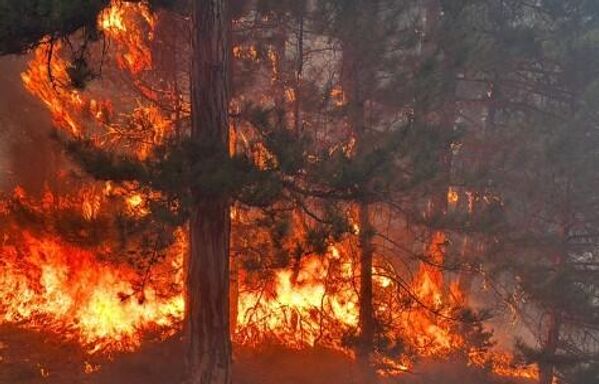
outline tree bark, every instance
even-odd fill
[[[539,362],[539,384],[553,384],[555,367],[554,360],[559,346],[562,321],[562,312],[556,304],[553,308],[551,308],[548,315],[546,337],[543,344],[543,361]],[[562,250],[558,250],[552,260],[555,268],[556,279],[561,272],[566,261],[566,257]],[[566,238],[569,231],[566,227],[566,225],[562,225],[558,235],[562,243],[567,242]]]
[[[359,319],[360,333],[360,346],[358,350],[359,358],[364,362],[368,362],[373,348],[373,342],[375,330],[375,326],[373,300],[373,283],[372,278],[373,258],[374,248],[372,242],[372,232],[369,211],[369,207],[367,203],[361,203],[359,206],[359,217],[360,233],[359,237],[360,255],[360,298]]]
[[[555,356],[558,346],[561,323],[561,315],[559,310],[552,310],[549,316],[548,322],[547,337],[543,350],[543,355],[547,358],[551,359]],[[540,363],[539,364],[539,384],[552,384],[554,376],[554,364],[550,361],[545,361]]]
[[[229,198],[224,195],[206,195],[198,187],[192,188],[193,204],[190,221],[190,252],[187,264],[187,306],[186,310],[187,380],[189,384],[231,384],[231,353],[229,301],[229,257],[230,211]],[[192,5],[192,63],[191,84],[192,118],[191,138],[194,143],[211,143],[216,156],[229,156],[228,112],[229,98],[229,33],[230,23],[226,0],[193,0]]]

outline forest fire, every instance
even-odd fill
[[[183,297],[175,297],[168,300],[158,299],[152,289],[145,289],[143,293],[145,300],[141,302],[135,299],[124,300],[123,295],[134,290],[131,282],[136,275],[133,271],[123,268],[113,268],[99,263],[93,254],[61,243],[55,239],[37,239],[25,232],[18,250],[12,247],[2,247],[3,260],[2,303],[3,321],[25,324],[28,327],[52,330],[63,336],[77,339],[93,353],[100,351],[128,350],[139,346],[142,331],[151,327],[173,327],[174,321],[183,315]],[[23,269],[28,270],[28,275],[23,275]]]
[[[340,352],[350,360],[366,359],[382,377],[395,376],[414,370],[419,359],[457,360],[498,377],[542,381],[542,364],[516,359],[515,353],[496,350],[484,318],[467,306],[471,288],[461,285],[458,267],[448,273],[448,249],[459,231],[443,228],[450,211],[457,211],[465,193],[468,197],[466,214],[461,218],[467,242],[478,203],[490,211],[499,200],[490,186],[484,193],[464,191],[448,185],[417,189],[412,211],[426,211],[445,188],[448,192],[435,219],[416,213],[416,221],[426,231],[414,230],[405,222],[388,224],[406,244],[400,251],[413,257],[407,263],[371,250],[369,264],[363,263],[368,249],[390,244],[369,233],[371,224],[382,226],[389,209],[381,208],[354,182],[343,177],[367,178],[374,170],[351,171],[350,166],[363,156],[368,166],[382,163],[380,152],[370,157],[362,152],[372,133],[351,132],[349,123],[337,117],[344,113],[356,119],[360,128],[376,119],[352,108],[368,106],[381,115],[390,105],[352,101],[360,93],[346,90],[356,85],[337,72],[313,75],[327,85],[324,100],[308,99],[303,103],[319,110],[333,110],[332,117],[300,125],[302,100],[316,84],[305,81],[302,64],[284,60],[285,42],[276,44],[278,33],[267,38],[269,49],[232,47],[234,59],[271,67],[265,84],[283,91],[252,95],[268,104],[268,112],[277,112],[278,125],[293,120],[297,142],[303,129],[324,130],[313,136],[342,143],[315,153],[328,159],[341,159],[343,170],[331,173],[342,193],[308,187],[308,171],[288,165],[291,158],[303,156],[305,169],[319,164],[310,148],[292,154],[270,151],[265,143],[279,137],[242,132],[245,123],[229,122],[232,137],[240,132],[240,142],[227,143],[230,152],[241,151],[261,171],[288,167],[300,181],[285,197],[294,202],[305,192],[307,204],[275,207],[301,217],[301,225],[278,225],[271,214],[262,216],[275,230],[259,234],[288,254],[283,257],[258,250],[251,258],[245,254],[231,256],[232,343],[254,349],[273,344],[298,351],[322,346]],[[0,252],[0,324],[15,324],[26,329],[51,331],[56,337],[78,342],[89,355],[101,356],[138,350],[148,336],[163,340],[181,334],[186,325],[186,274],[192,234],[189,216],[183,221],[173,213],[186,198],[173,199],[155,184],[128,180],[113,182],[106,178],[91,179],[72,163],[65,161],[57,179],[62,188],[47,188],[40,198],[19,187],[0,200],[3,235]],[[160,77],[155,51],[163,15],[145,2],[113,0],[97,17],[97,31],[80,30],[72,41],[51,38],[32,52],[21,82],[49,111],[60,142],[82,141],[94,150],[110,150],[119,156],[142,161],[186,134],[195,105],[185,93],[194,88],[176,72],[171,80]],[[237,118],[243,107],[255,113],[247,120],[272,128],[251,97],[235,95],[229,118]],[[445,119],[448,108],[440,103],[443,113],[422,112],[422,119],[410,105],[392,117],[409,125]],[[315,200],[341,195],[330,207],[344,209],[344,218],[323,215],[333,209]],[[235,232],[241,220],[233,202],[225,218],[232,221],[232,238],[247,236]],[[284,248],[284,236],[312,240],[294,248]],[[303,19],[293,48],[304,55]],[[406,172],[406,183],[433,172],[431,167],[422,172]],[[413,160],[398,155],[390,163],[400,168]],[[371,294],[371,315],[363,306],[363,291]],[[369,268],[371,288],[364,290],[364,264]],[[84,373],[93,374],[102,369],[85,361]],[[344,56],[342,69],[352,71],[356,65]],[[309,223],[329,231],[324,235],[308,230]],[[471,273],[481,261],[473,258],[467,264]],[[168,225],[153,219],[154,214],[168,217]],[[560,315],[553,312],[549,322],[560,323]],[[386,146],[378,143],[371,145],[382,153]],[[459,148],[451,144],[452,156],[458,156]],[[424,39],[419,51],[431,50]],[[409,140],[413,132],[407,129],[402,138]],[[255,16],[265,25],[273,19]],[[327,50],[312,47],[314,56]],[[449,116],[451,124],[463,117]],[[414,162],[427,160],[420,153]],[[367,213],[358,218],[357,207]],[[294,73],[283,79],[284,70]],[[191,169],[202,177],[204,170]],[[327,126],[336,118],[337,127]],[[391,135],[381,141],[393,142]]]
[[[6,235],[1,249],[3,277],[0,292],[4,298],[1,308],[2,322],[15,323],[28,328],[51,330],[62,337],[79,341],[90,354],[136,350],[147,332],[167,336],[178,332],[184,313],[184,299],[181,293],[165,297],[160,294],[161,288],[151,285],[139,286],[140,273],[129,267],[101,261],[92,251],[68,244],[58,238],[47,237],[39,238],[23,229],[15,239]],[[273,280],[257,289],[241,284],[239,291],[236,329],[233,335],[235,342],[256,347],[266,342],[276,342],[291,348],[303,348],[320,345],[336,349],[353,356],[352,351],[342,339],[358,325],[358,297],[354,288],[356,267],[341,244],[330,246],[326,255],[305,258],[299,270],[281,269],[275,272]],[[434,311],[446,311],[442,316],[449,317],[452,311],[444,301],[455,301],[459,293],[455,287],[447,296],[443,274],[433,267],[422,263],[411,287],[419,303],[402,312],[390,326],[391,337],[402,338],[423,357],[443,357],[465,348],[464,342],[453,326],[453,322],[437,315]],[[468,353],[472,363],[482,366],[490,364],[495,374],[511,377],[536,378],[536,370],[529,368],[511,368],[511,356],[491,352],[483,354],[473,350]],[[181,286],[181,267],[186,250],[185,237],[182,232],[162,265],[155,268],[165,270],[170,282]],[[54,204],[64,207],[74,205],[85,218],[85,200],[59,200],[47,193],[41,206],[34,206],[22,189],[15,190],[15,200],[49,216],[53,215],[50,207]],[[381,359],[384,374],[395,374],[411,369],[412,361],[403,357],[397,360]],[[376,280],[378,290],[390,293],[397,290],[392,276],[386,277],[382,272]],[[433,240],[430,249],[438,263],[444,237],[439,233]],[[140,195],[125,197],[126,205],[134,208],[142,204]],[[376,312],[391,313],[393,304],[381,303]],[[340,286],[331,288],[331,274],[337,272]],[[111,253],[109,248],[100,253]]]

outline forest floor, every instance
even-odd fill
[[[147,342],[139,351],[119,354],[110,358],[88,355],[75,343],[65,342],[50,334],[26,330],[3,324],[0,328],[0,384],[30,384],[37,383],[62,384],[179,384],[183,368],[181,344],[174,339],[162,342]],[[235,350],[234,383],[240,384],[360,384],[359,371],[353,362],[339,353],[320,349],[293,351],[275,347],[256,349],[239,348]],[[385,384],[517,384],[511,381],[489,380],[481,372],[456,363],[440,362],[424,362],[419,365],[414,373],[405,374],[400,377],[384,381]],[[85,373],[86,366],[91,372]]]

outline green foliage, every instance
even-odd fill
[[[56,39],[68,36],[78,30],[85,27],[95,30],[97,14],[108,5],[109,0],[37,0],[33,1],[1,0],[0,5],[0,55],[16,53],[23,53],[40,42],[46,36]]]
[[[495,95],[494,131],[485,133],[484,145],[494,146],[495,152],[484,159],[485,171],[481,173],[500,199],[498,223],[492,227],[494,236],[487,263],[511,278],[523,302],[517,302],[524,317],[533,318],[534,326],[529,330],[541,341],[536,345],[519,342],[518,347],[525,359],[543,366],[556,368],[560,375],[590,366],[596,358],[592,353],[593,345],[583,342],[586,333],[594,334],[593,324],[597,322],[598,271],[593,265],[597,262],[596,213],[596,191],[599,186],[596,170],[598,144],[596,107],[597,97],[596,86],[599,51],[596,39],[599,23],[596,6],[584,1],[543,1],[534,9],[516,3],[492,2],[476,9],[480,19],[469,19],[482,37],[470,37],[467,41],[475,56],[469,62],[477,72],[476,80],[484,79],[500,90]],[[548,333],[558,334],[556,340],[548,342]],[[559,324],[547,320],[559,317]]]

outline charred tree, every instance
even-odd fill
[[[193,204],[190,219],[190,249],[187,274],[187,311],[186,315],[187,347],[187,375],[190,384],[226,384],[231,382],[231,353],[229,299],[229,266],[230,206],[229,197],[223,194],[206,192],[199,187],[192,187]],[[200,0],[192,2],[192,65],[191,84],[192,120],[191,139],[200,148],[208,148],[210,155],[225,159],[229,156],[229,142],[228,123],[230,46],[229,41],[230,23],[227,0]]]

